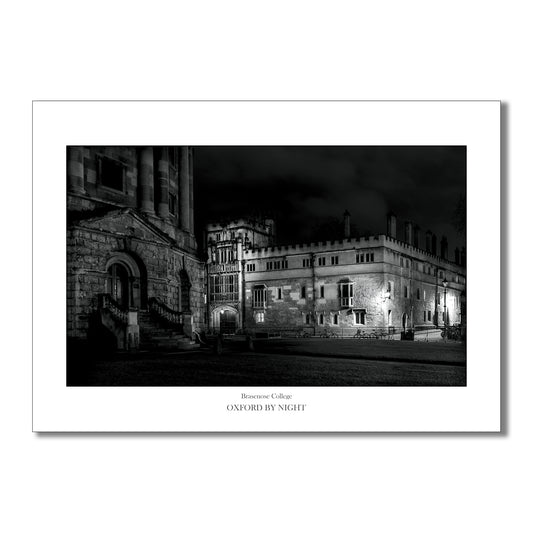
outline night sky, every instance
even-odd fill
[[[454,214],[461,197],[466,195],[466,147],[433,146],[403,147],[311,147],[307,146],[295,147],[238,147],[233,146],[205,147],[194,149],[195,203],[197,228],[203,227],[207,221],[216,221],[250,215],[268,215],[276,220],[279,245],[342,238],[342,217],[346,208],[351,213],[352,231],[355,236],[386,233],[386,214],[392,210],[398,218],[398,237],[403,239],[403,222],[409,219],[421,227],[422,247],[425,247],[425,232],[429,229],[440,237],[445,233],[449,242],[449,257],[453,260],[453,248],[465,245],[465,236],[459,234],[454,223]]]

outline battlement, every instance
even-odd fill
[[[464,274],[465,270],[462,266],[405,242],[386,235],[382,234],[357,238],[350,238],[317,242],[250,248],[243,250],[243,259],[248,261],[275,258],[282,256],[317,254],[364,250],[383,247],[390,250],[404,255],[412,259],[425,262]]]

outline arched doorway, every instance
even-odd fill
[[[147,286],[145,269],[141,262],[128,254],[124,252],[115,252],[106,263],[106,292],[124,308],[140,308],[146,306],[146,292]]]
[[[107,292],[121,307],[128,308],[130,305],[130,294],[131,290],[130,283],[130,275],[125,266],[121,263],[117,262],[109,266],[107,273]]]
[[[220,332],[223,334],[233,334],[236,332],[237,322],[237,316],[236,312],[228,310],[224,310],[226,311],[221,311],[220,316]]]
[[[238,312],[233,306],[221,306],[223,307],[218,307],[212,311],[211,318],[211,326],[217,331],[223,334],[235,334],[239,327],[239,317]]]

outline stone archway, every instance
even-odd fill
[[[145,298],[146,288],[146,279],[145,270],[139,260],[124,252],[116,252],[108,260],[106,264],[106,290],[122,307],[129,308],[140,308],[146,306]]]
[[[211,326],[217,331],[224,334],[234,334],[240,327],[239,313],[234,307],[226,305],[215,308],[211,313]]]

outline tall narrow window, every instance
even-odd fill
[[[304,285],[301,287],[300,296],[303,299],[307,298],[306,297],[306,286]]]
[[[341,307],[353,307],[354,299],[354,287],[352,283],[340,283],[340,293]]]
[[[176,215],[176,205],[177,199],[175,194],[170,193],[169,196],[169,210],[172,215]]]
[[[322,286],[324,285],[320,286],[320,298],[324,298],[324,286]]]
[[[124,191],[124,173],[125,168],[123,164],[118,161],[103,156],[99,161],[100,163],[99,167],[100,173],[100,181],[103,186],[119,191]]]
[[[253,308],[266,308],[266,287],[263,285],[259,285],[254,287],[253,292]]]
[[[339,318],[338,314],[335,313],[333,316],[333,325],[338,325],[339,321]]]
[[[282,288],[277,288],[277,299],[280,300],[282,299]]]

